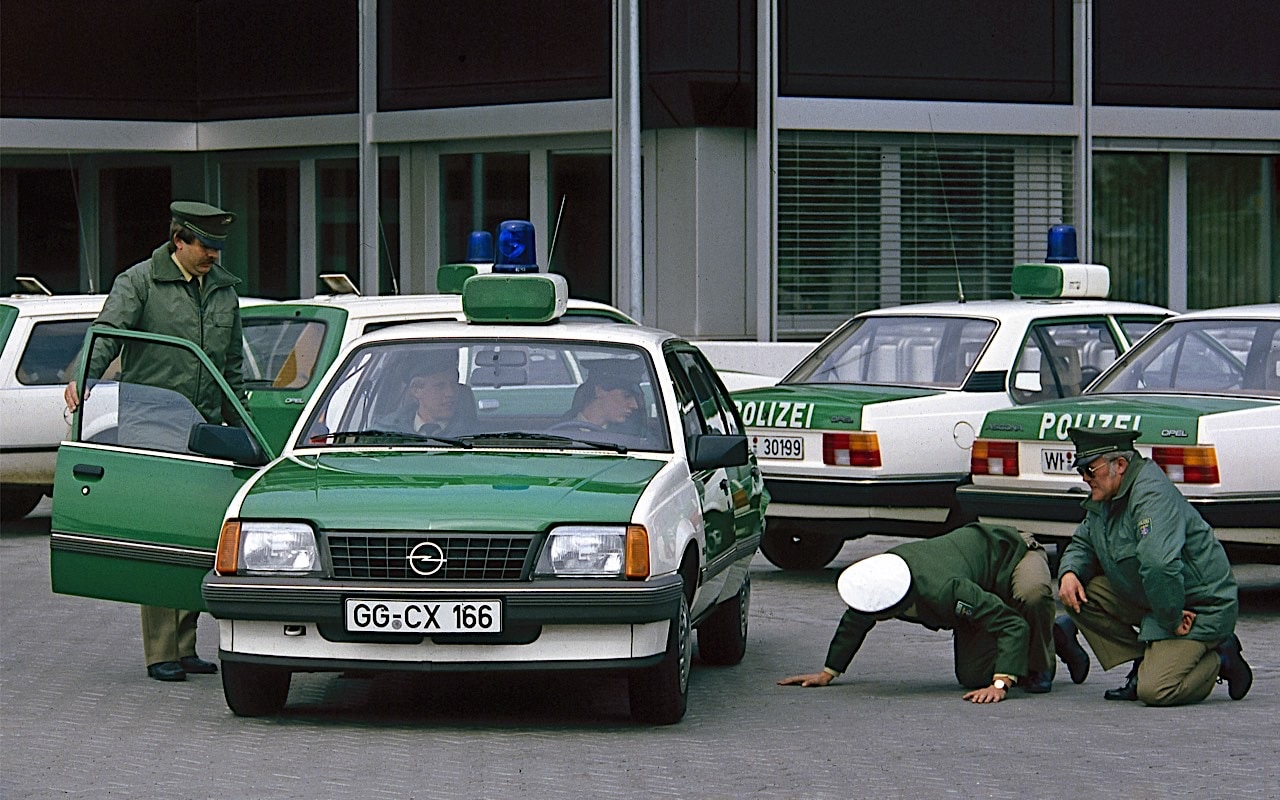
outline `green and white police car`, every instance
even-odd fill
[[[909,305],[860,313],[832,333],[775,386],[733,393],[772,498],[761,551],[772,563],[785,569],[817,569],[836,557],[845,540],[871,533],[916,536],[938,535],[971,519],[957,507],[955,489],[968,479],[971,446],[986,412],[1042,399],[1073,396],[1171,311],[1154,306],[1106,300],[1110,276],[1105,266],[1074,263],[1074,231],[1067,251],[1051,235],[1050,263],[1017,265],[1012,276],[1013,293],[1021,299]]]
[[[627,675],[632,717],[650,723],[674,723],[685,713],[694,648],[705,663],[736,664],[745,654],[750,593],[748,566],[760,540],[767,497],[732,400],[698,349],[670,333],[634,325],[564,323],[564,284],[553,276],[494,274],[470,278],[461,299],[468,319],[389,327],[352,341],[328,371],[278,456],[252,418],[245,429],[204,424],[184,398],[148,386],[119,391],[117,442],[101,443],[75,436],[60,449],[50,548],[54,591],[168,607],[206,608],[217,618],[226,703],[238,715],[272,715],[284,707],[293,671],[614,669]],[[406,394],[422,364],[443,361],[456,371],[462,413],[440,432],[414,431]],[[91,335],[158,342],[187,351],[228,391],[199,351],[180,339],[94,328]],[[125,425],[132,396],[147,408],[146,425]],[[103,413],[89,394],[78,417]]]
[[[1157,463],[1226,543],[1280,547],[1280,303],[1195,311],[1167,320],[1115,363],[1080,397],[988,413],[972,452],[972,484],[958,490],[961,505],[982,520],[1020,526],[1046,538],[1068,539],[1085,514],[1081,504],[1089,492],[1072,466],[1074,451],[1066,430],[1071,427],[1138,430],[1137,450]]]

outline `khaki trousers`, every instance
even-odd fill
[[[1013,571],[1011,578],[1011,593],[1014,608],[1028,624],[1030,631],[1028,651],[1028,671],[1034,673],[1047,673],[1051,678],[1055,675],[1056,663],[1052,635],[1055,606],[1053,585],[1045,549],[1028,534],[1020,531],[1029,548]],[[954,637],[955,671],[958,682],[964,687],[973,689],[989,686],[992,680],[996,653],[996,640],[985,631],[957,628]]]
[[[1146,609],[1134,607],[1119,597],[1105,576],[1097,576],[1085,588],[1088,601],[1078,614],[1067,609],[1105,671],[1142,657],[1137,678],[1138,699],[1151,706],[1169,706],[1201,702],[1211,693],[1221,666],[1215,642],[1209,643],[1183,638],[1140,642],[1137,630]]]
[[[195,655],[197,624],[199,612],[148,606],[141,606],[142,635],[146,665],[150,666],[161,662],[175,662],[184,657]]]

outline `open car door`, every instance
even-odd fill
[[[216,384],[230,407],[245,422],[239,427],[209,424],[184,395],[167,389],[123,381],[91,380],[72,425],[71,440],[61,444],[57,457],[50,539],[51,584],[54,592],[163,607],[204,610],[199,583],[212,566],[223,515],[236,491],[275,454],[208,357],[190,342],[179,338],[93,326],[86,336],[86,353],[98,340],[111,339],[126,350],[146,350],[146,358],[163,358],[175,366],[175,373]],[[85,367],[82,363],[77,386],[85,386]]]

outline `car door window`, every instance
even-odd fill
[[[1012,393],[1016,403],[1025,403],[1046,399],[1076,396],[1107,366],[1114,361],[1119,351],[1119,344],[1104,319],[1086,321],[1047,323],[1033,326],[1024,341],[1023,348],[1016,365]]]
[[[75,363],[86,332],[92,319],[41,322],[34,325],[20,358],[17,369],[17,380],[24,385],[51,385],[64,384],[71,379]]]
[[[699,415],[705,426],[705,432],[719,434],[728,433],[729,425],[725,419],[722,408],[716,400],[714,382],[707,374],[705,364],[692,352],[683,351],[675,353],[681,371],[687,378]]]

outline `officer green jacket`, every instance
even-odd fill
[[[96,323],[116,328],[164,334],[191,340],[206,353],[239,398],[244,399],[242,328],[235,285],[240,281],[220,265],[215,265],[204,278],[203,289],[189,285],[179,266],[173,262],[166,243],[155,250],[150,259],[132,266],[117,277]],[[206,420],[211,422],[238,421],[230,407],[224,408],[222,391],[196,360],[173,347],[128,341],[121,358],[121,381],[170,389],[187,397]],[[119,340],[97,340],[90,359],[88,377],[99,378],[120,349]]]
[[[1026,675],[1031,628],[1011,603],[1012,571],[1027,552],[1027,546],[1015,528],[972,523],[935,538],[906,543],[890,549],[907,563],[913,583],[908,597],[909,607],[895,617],[934,629],[976,628],[992,635],[996,645],[994,672],[1017,676]],[[828,651],[824,666],[841,673],[847,668],[878,616],[848,609],[842,617]]]
[[[1060,559],[1059,574],[1073,571],[1084,586],[1097,575],[1105,575],[1118,593],[1145,612],[1139,630],[1140,641],[1172,639],[1184,608],[1197,614],[1187,638],[1205,642],[1220,642],[1234,631],[1238,610],[1238,591],[1227,555],[1211,528],[1154,462],[1138,455],[1128,466],[1115,497],[1107,502],[1083,501],[1086,515]]]

